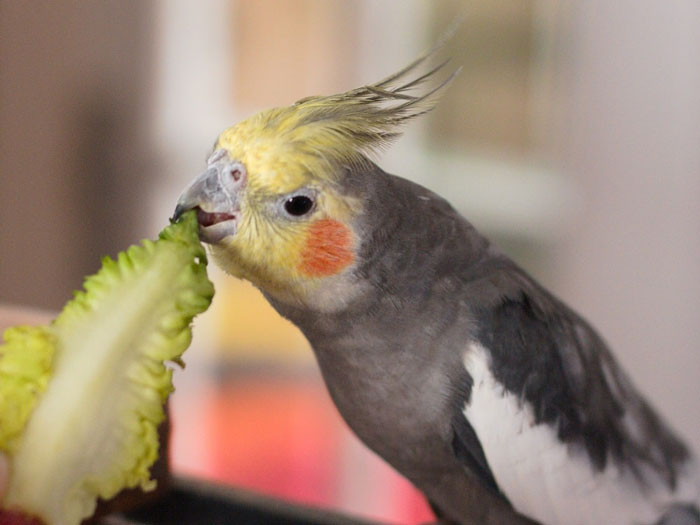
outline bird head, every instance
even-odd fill
[[[192,181],[179,198],[175,218],[191,208],[197,211],[201,239],[210,245],[214,260],[227,272],[248,280],[268,294],[284,302],[308,303],[322,291],[336,290],[331,295],[348,296],[338,292],[352,282],[354,269],[358,266],[363,237],[362,217],[367,205],[361,185],[349,188],[348,179],[372,165],[369,157],[399,135],[403,124],[432,108],[437,94],[454,76],[427,90],[425,85],[444,64],[420,75],[414,73],[429,55],[425,55],[402,70],[379,82],[336,95],[309,97],[289,106],[263,111],[221,132],[204,172]]]

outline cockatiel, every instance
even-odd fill
[[[290,106],[263,111],[222,132],[205,169],[182,193],[174,215],[196,209],[202,240],[209,244],[214,260],[231,275],[250,280],[279,312],[300,328],[312,346],[330,394],[342,416],[358,437],[424,493],[440,518],[451,523],[700,524],[700,483],[692,454],[640,396],[595,330],[582,318],[537,283],[481,235],[441,197],[407,180],[383,172],[369,157],[399,135],[402,125],[432,108],[447,81],[431,89],[437,68],[420,75],[430,58],[428,54],[383,81],[336,95],[309,97]]]

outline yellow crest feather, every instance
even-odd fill
[[[327,177],[338,170],[327,169],[333,166],[362,164],[369,155],[386,146],[401,134],[401,128],[406,122],[429,111],[435,106],[442,91],[459,73],[459,69],[437,85],[421,90],[446,65],[446,61],[420,75],[418,70],[436,53],[434,48],[399,71],[378,82],[335,95],[303,98],[290,106],[263,111],[221,133],[217,146],[228,149],[232,155],[248,165],[249,171],[255,172],[265,178],[265,170],[275,177],[277,185],[287,186],[278,177],[291,176],[289,163],[293,164],[308,176]],[[295,178],[303,176],[295,169]]]

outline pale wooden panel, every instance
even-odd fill
[[[496,0],[488,2],[476,1],[461,2],[444,1],[435,3],[434,35],[438,36],[454,20],[463,14],[464,19],[442,54],[451,58],[451,67],[463,66],[462,71],[430,118],[431,136],[438,144],[450,144],[456,148],[472,147],[526,151],[532,146],[532,75],[536,73],[535,60],[536,28],[534,20],[536,2],[519,0]]]
[[[231,33],[231,41],[234,57],[234,100],[237,105],[257,110],[273,105],[286,105],[298,99],[314,94],[329,94],[339,90],[350,89],[356,59],[353,44],[357,14],[356,3],[337,0],[292,0],[276,2],[263,2],[252,0],[239,0],[233,4],[233,25]]]

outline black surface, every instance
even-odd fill
[[[127,525],[222,525],[226,524],[247,525],[294,525],[298,524],[319,525],[339,525],[362,524],[369,525],[369,522],[318,509],[314,509],[239,490],[197,481],[177,480],[164,496],[156,501],[120,516],[103,522]]]

